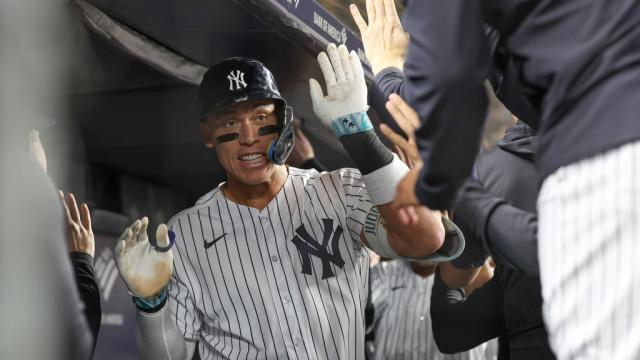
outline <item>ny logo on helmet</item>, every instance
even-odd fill
[[[244,73],[239,70],[235,70],[235,72],[231,71],[227,77],[229,81],[229,90],[233,91],[234,90],[238,90],[246,87],[247,85],[245,81],[244,80]]]

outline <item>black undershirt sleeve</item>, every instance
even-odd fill
[[[88,254],[81,252],[71,252],[70,255],[80,296],[85,306],[84,309],[85,316],[91,331],[93,339],[93,347],[92,354],[95,347],[101,324],[102,313],[101,309],[100,294],[99,288],[96,281],[93,266],[93,258]]]
[[[491,339],[504,335],[504,317],[502,289],[498,278],[494,277],[481,288],[475,290],[469,298],[464,301],[464,291],[460,289],[450,289],[442,282],[438,270],[436,274],[431,297],[431,307],[432,329],[437,346],[441,352],[451,354],[469,350]]]

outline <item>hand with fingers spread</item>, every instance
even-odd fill
[[[418,168],[422,166],[422,161],[416,144],[414,131],[420,124],[419,118],[417,114],[401,97],[396,94],[391,94],[385,106],[393,118],[406,135],[405,138],[394,131],[385,124],[380,124],[380,131],[393,143],[400,158],[407,164],[410,169]]]
[[[368,111],[367,98],[367,89],[362,66],[357,54],[353,51],[349,52],[344,44],[338,47],[334,44],[329,44],[326,52],[321,52],[317,59],[324,77],[328,95],[324,95],[320,84],[313,78],[309,80],[310,86],[310,92],[314,113],[324,124],[336,131],[335,127],[343,126],[341,119],[353,114],[362,113]],[[360,124],[346,121],[347,127],[353,123],[354,127]]]
[[[88,206],[84,203],[82,203],[79,211],[74,195],[70,193],[65,197],[63,191],[58,191],[64,210],[65,218],[67,226],[67,244],[70,252],[80,252],[88,254],[94,258],[95,246],[94,235],[92,231],[90,212]]]
[[[401,23],[393,0],[366,0],[366,6],[368,19],[368,23],[365,21],[356,5],[352,4],[350,6],[351,13],[359,29],[365,52],[371,66],[373,74],[376,75],[383,69],[391,66],[396,67],[402,70],[409,42],[409,37],[403,28]]]
[[[150,298],[158,294],[169,282],[173,269],[173,254],[170,248],[172,244],[166,224],[160,224],[156,231],[156,247],[149,243],[147,234],[148,218],[144,217],[135,221],[131,227],[126,228],[118,241],[115,249],[117,264],[121,275],[133,295],[139,298]]]

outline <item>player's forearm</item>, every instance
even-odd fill
[[[503,305],[500,284],[497,279],[493,279],[483,287],[479,289],[465,301],[463,290],[449,288],[440,280],[440,274],[436,274],[431,296],[431,306],[430,310],[434,339],[440,351],[447,353],[456,353],[468,350],[498,336],[502,335],[504,331]]]
[[[407,226],[401,224],[398,213],[398,209],[391,204],[377,206],[387,226],[387,232],[390,244],[395,251],[401,256],[415,258],[424,258],[434,253],[442,246],[445,236],[445,230],[441,220],[441,215],[439,212],[430,210],[427,207],[415,208],[418,218],[418,222],[414,225]]]
[[[194,346],[188,346],[186,341],[177,328],[175,321],[172,317],[171,312],[166,304],[161,309],[153,313],[146,313],[138,310],[136,318],[136,343],[141,359],[165,360],[174,360],[178,359],[183,360],[191,359],[194,350]]]
[[[81,299],[85,306],[84,311],[85,316],[91,330],[93,342],[93,350],[95,347],[101,325],[101,318],[102,312],[101,307],[99,287],[96,282],[93,266],[93,258],[89,254],[82,252],[71,252],[70,256],[73,266],[76,282]]]
[[[412,34],[404,70],[407,79],[406,90],[410,104],[418,114],[422,124],[416,130],[416,140],[425,164],[416,188],[416,195],[421,202],[432,209],[449,209],[455,198],[457,188],[470,173],[480,141],[480,136],[485,116],[487,101],[483,83],[488,73],[489,59],[483,27],[480,3],[461,0],[443,1],[412,1],[407,9],[406,29]]]
[[[370,104],[376,111],[381,121],[389,126],[398,133],[402,134],[403,132],[389,113],[385,106],[391,94],[397,94],[404,99],[408,99],[408,96],[405,85],[406,81],[404,74],[400,69],[393,67],[387,67],[375,76],[373,86],[371,86],[371,90],[369,98]]]
[[[449,263],[443,263],[439,265],[440,272],[440,276],[442,280],[447,287],[452,289],[461,288],[465,287],[472,283],[478,274],[482,267],[476,267],[461,269],[458,268]]]

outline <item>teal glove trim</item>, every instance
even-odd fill
[[[157,311],[159,307],[164,304],[167,298],[168,292],[167,286],[165,286],[156,296],[148,298],[142,298],[133,296],[133,301],[137,308],[145,312],[154,312],[153,310]]]
[[[358,112],[343,116],[332,121],[331,128],[335,136],[339,139],[343,136],[353,134],[369,131],[374,129],[372,124],[367,115],[366,112]]]

